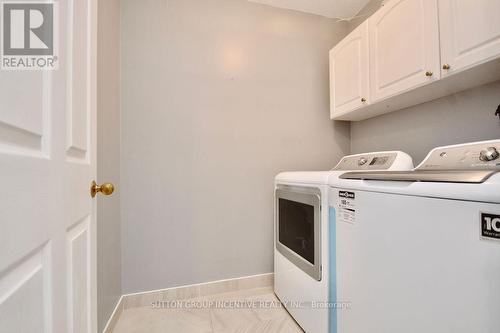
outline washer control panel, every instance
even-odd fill
[[[364,157],[362,157],[358,159],[358,166],[362,166],[366,164],[367,162],[368,164],[368,159]]]
[[[488,141],[459,145],[440,147],[431,151],[427,157],[417,169],[424,170],[461,170],[494,169],[500,169],[500,140],[496,140],[492,141]]]
[[[408,155],[400,152],[379,152],[377,153],[372,153],[353,155],[349,156],[345,156],[333,170],[387,170],[391,168],[396,162],[401,154],[407,155],[400,157],[404,158]],[[411,157],[410,160],[411,163]]]

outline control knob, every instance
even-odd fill
[[[484,162],[488,162],[493,161],[499,158],[500,154],[496,148],[494,147],[488,147],[490,148],[486,148],[480,152],[480,160]]]
[[[368,161],[365,157],[361,157],[358,161],[358,166],[362,166],[366,164]]]

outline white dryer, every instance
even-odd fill
[[[300,326],[308,333],[327,333],[329,325],[328,295],[329,273],[328,267],[330,255],[329,237],[328,182],[331,177],[335,177],[350,170],[366,171],[371,170],[409,170],[414,167],[410,156],[402,152],[374,152],[376,153],[359,154],[344,157],[332,171],[318,172],[284,172],[276,176],[275,181],[275,258],[274,262],[275,274],[275,293]]]
[[[369,332],[398,333],[445,333],[500,333],[500,195],[500,140],[435,148],[416,169],[410,172],[367,172],[343,174],[331,184],[330,199],[336,238],[336,265],[331,267],[330,273],[336,277],[331,290],[332,302],[350,302],[350,308],[330,311],[331,321],[330,332],[350,333]]]

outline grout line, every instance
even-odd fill
[[[210,325],[211,329],[211,333],[215,333],[213,321],[213,317],[212,319],[213,316],[212,309],[208,309],[209,313]]]

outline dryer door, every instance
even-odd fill
[[[276,247],[279,252],[289,260],[309,275],[318,281],[321,280],[321,248],[320,244],[321,226],[320,219],[321,193],[319,189],[311,188],[290,187],[279,187],[276,191]]]

